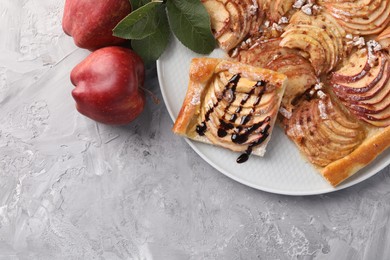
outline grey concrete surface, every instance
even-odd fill
[[[69,71],[89,53],[76,48],[71,39],[63,34],[61,27],[63,0],[0,0],[0,259],[306,259],[390,259],[390,171],[389,167],[363,183],[337,193],[307,197],[290,197],[270,194],[252,189],[231,180],[215,170],[205,162],[181,139],[171,133],[172,122],[163,103],[156,105],[149,99],[144,113],[131,125],[124,127],[112,127],[98,124],[76,113],[71,95],[72,86],[69,80]],[[155,70],[148,70],[146,87],[161,97]]]

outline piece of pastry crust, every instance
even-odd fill
[[[347,156],[332,163],[320,170],[322,174],[328,182],[334,186],[336,186],[351,176],[355,173],[369,164],[378,156],[388,148],[390,147],[390,127],[386,127],[373,130],[360,146]]]
[[[264,95],[271,93],[273,96],[269,100],[274,101],[267,104],[272,104],[272,108],[251,116],[251,121],[255,121],[255,118],[260,118],[265,115],[270,119],[265,123],[269,124],[267,136],[263,142],[250,147],[250,154],[254,154],[260,156],[264,155],[266,146],[269,141],[277,116],[279,108],[287,82],[287,76],[270,70],[255,67],[236,62],[219,59],[209,58],[193,58],[190,68],[190,78],[186,95],[181,109],[173,127],[173,132],[194,140],[227,148],[237,152],[245,152],[248,148],[247,143],[243,143],[241,147],[237,145],[226,136],[213,135],[211,139],[209,133],[213,132],[207,130],[205,135],[199,134],[197,127],[205,117],[204,111],[210,108],[210,100],[205,100],[206,96],[210,97],[209,91],[210,86],[214,83],[215,77],[223,73],[230,75],[239,75],[243,82],[265,82],[270,90],[267,90]],[[225,120],[230,124],[234,124],[235,128],[224,129],[229,132],[230,136],[233,136],[232,131],[237,131],[237,125],[238,119],[231,121]],[[252,100],[250,94],[242,93],[238,93],[237,95],[243,94],[248,95],[247,99]],[[221,104],[224,101],[223,95],[219,95]],[[247,125],[244,125],[241,131],[245,131]],[[258,104],[264,108],[262,101]],[[228,108],[224,107],[226,112],[229,108],[229,103]],[[208,128],[218,127],[215,125]],[[250,87],[255,89],[255,85]],[[221,121],[219,117],[216,121]],[[211,104],[216,103],[215,100]],[[248,138],[253,141],[254,139]]]

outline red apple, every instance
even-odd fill
[[[103,47],[122,44],[126,40],[112,36],[112,31],[119,22],[131,12],[131,5],[129,0],[66,0],[62,24],[65,33],[73,37],[76,45],[82,48],[93,50]]]
[[[127,124],[134,120],[143,110],[145,102],[145,96],[143,90],[139,88],[144,84],[145,69],[142,59],[132,50],[121,47],[105,47],[92,53],[72,70],[71,75],[71,83],[77,87],[71,93],[76,102],[76,108],[82,114],[94,120],[105,124],[118,125],[122,125]]]

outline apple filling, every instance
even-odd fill
[[[270,21],[276,23],[290,10],[293,5],[295,1],[296,0],[266,0],[268,6],[265,8],[267,11],[268,17]]]
[[[239,74],[233,75],[226,71],[216,74],[213,78],[205,95],[196,127],[196,132],[201,136],[206,136],[213,143],[237,152],[245,152],[237,161],[242,162],[246,161],[254,148],[262,143],[267,139],[271,132],[272,123],[278,112],[278,98],[273,85],[264,81],[253,81],[243,77]]]
[[[376,39],[376,41],[380,44],[382,48],[389,50],[390,50],[390,27],[389,25]]]
[[[323,167],[350,154],[353,151],[362,143],[366,135],[364,130],[360,124],[342,111],[331,99],[327,94],[321,98],[316,98],[309,101],[303,101],[296,109],[290,119],[285,119],[284,121],[286,132],[290,139],[294,141],[302,152],[306,155],[310,162],[318,166]]]
[[[262,28],[266,29],[272,24],[278,25],[278,23],[283,16],[290,10],[295,0],[202,0],[203,3],[210,16],[212,32],[222,50],[229,51],[235,48],[244,40],[248,38],[258,38],[261,34]],[[266,17],[268,20],[267,25],[262,24]]]
[[[241,62],[255,66],[270,69],[284,74],[288,77],[288,81],[286,90],[282,100],[282,107],[291,113],[294,106],[293,101],[296,96],[300,96],[308,89],[317,83],[317,78],[310,62],[301,56],[297,50],[285,48],[279,46],[281,38],[277,38],[267,41],[261,42],[252,48],[240,51],[236,59]]]
[[[328,0],[319,0],[319,5],[332,15],[343,28],[350,33],[358,35],[370,35],[379,33],[384,30],[390,21],[390,0],[362,0],[350,1]]]
[[[334,92],[348,109],[352,113],[362,120],[372,125],[379,127],[385,127],[390,125],[390,84],[389,80],[390,74],[390,62],[389,55],[383,52],[373,52],[375,63],[370,65],[369,60],[374,58],[368,57],[371,55],[365,50],[360,50],[352,55],[345,65],[340,70],[333,73],[331,77],[331,81]]]
[[[280,42],[280,46],[294,49],[298,49],[308,56],[318,76],[324,73],[328,73],[333,70],[339,62],[345,55],[345,51],[342,40],[345,34],[344,30],[338,26],[330,16],[325,14],[319,14],[315,16],[308,16],[301,11],[294,14],[291,19],[289,24],[282,35],[283,40]]]
[[[263,22],[263,9],[258,7],[257,1],[247,0],[240,1],[238,0],[202,0],[203,3],[210,16],[212,30],[219,45],[223,50],[228,51],[236,47],[248,35],[250,31],[254,29],[258,30],[258,26]]]

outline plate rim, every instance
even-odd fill
[[[201,152],[195,144],[195,142],[187,138],[184,138],[191,148],[205,161],[211,166],[218,171],[224,175],[232,179],[237,182],[254,189],[274,194],[293,196],[306,196],[321,195],[343,190],[358,184],[370,178],[380,172],[384,169],[389,165],[388,161],[378,166],[379,168],[371,173],[364,176],[351,181],[348,181],[336,187],[329,186],[329,188],[316,191],[289,191],[274,189],[266,187],[261,187],[260,185],[256,185],[240,178],[226,171],[220,167],[211,160],[204,154]],[[162,69],[163,63],[159,58],[156,62],[158,81],[166,109],[167,109],[172,121],[175,122],[176,118],[172,110],[171,106],[167,102],[167,97],[166,88],[163,83]]]

